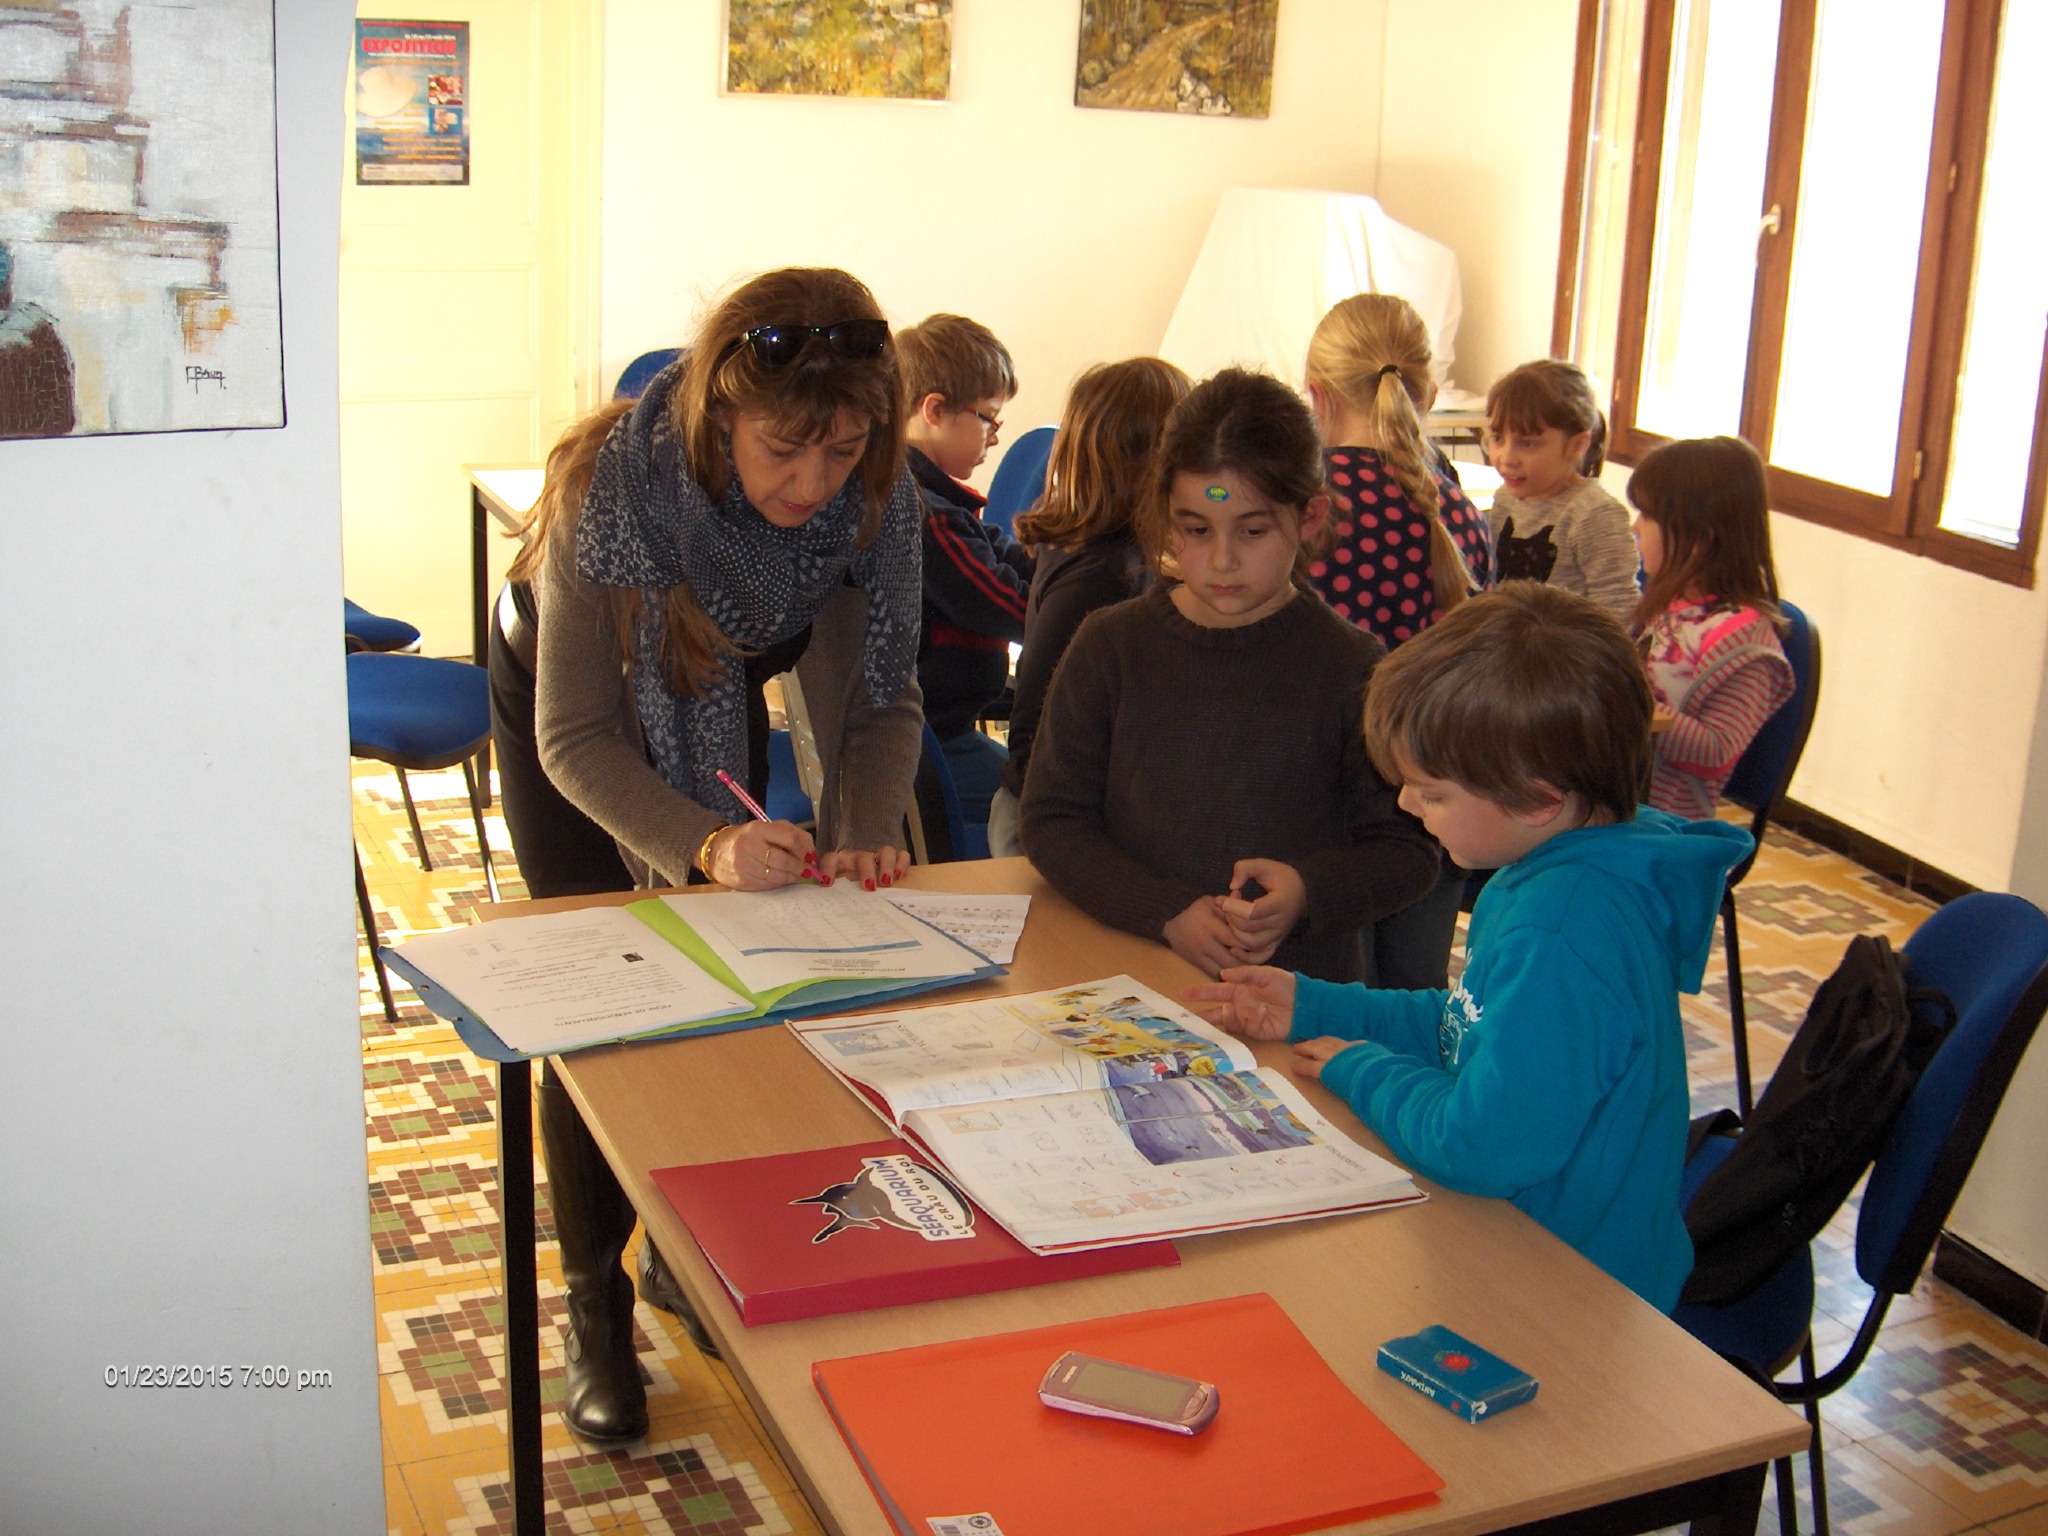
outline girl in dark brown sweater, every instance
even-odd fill
[[[1436,881],[1437,849],[1366,760],[1360,724],[1365,685],[1384,648],[1336,615],[1304,583],[1308,547],[1320,533],[1328,511],[1317,428],[1301,397],[1269,376],[1229,369],[1197,386],[1169,418],[1156,463],[1156,495],[1139,522],[1140,536],[1166,579],[1145,595],[1093,614],[1079,629],[1053,681],[1025,785],[1021,816],[1024,850],[1055,888],[1103,922],[1165,942],[1206,972],[1266,961],[1330,980],[1362,979],[1362,929],[1423,895]]]

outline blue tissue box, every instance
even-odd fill
[[[1381,1346],[1376,1360],[1380,1369],[1469,1422],[1477,1423],[1533,1398],[1538,1388],[1537,1380],[1443,1326],[1433,1326],[1415,1334],[1391,1340]]]

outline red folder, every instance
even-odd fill
[[[1161,1241],[1047,1257],[1032,1254],[970,1202],[929,1161],[901,1140],[889,1139],[850,1146],[653,1170],[652,1176],[713,1265],[748,1325],[926,1301],[1179,1263],[1173,1244]]]
[[[910,1536],[946,1529],[978,1530],[971,1517],[985,1515],[1004,1536],[1284,1536],[1433,1503],[1444,1482],[1357,1399],[1269,1295],[1256,1295],[817,1363],[813,1379],[895,1529]],[[1219,1410],[1211,1427],[1192,1437],[1049,1409],[1035,1395],[1046,1368],[1068,1349],[1212,1382],[1219,1387]]]

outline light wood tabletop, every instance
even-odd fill
[[[890,1528],[812,1385],[813,1361],[1260,1291],[1271,1293],[1359,1398],[1446,1480],[1440,1504],[1340,1529],[1363,1532],[1490,1532],[1635,1498],[1638,1506],[1553,1528],[1644,1529],[1701,1514],[1753,1519],[1764,1463],[1806,1447],[1806,1422],[1695,1342],[1678,1327],[1506,1203],[1425,1187],[1433,1198],[1418,1206],[1182,1240],[1181,1265],[976,1297],[748,1328],[648,1174],[656,1167],[847,1144],[887,1134],[874,1116],[778,1026],[697,1038],[587,1049],[557,1062],[598,1140],[826,1526],[853,1536],[879,1536]],[[931,996],[945,1001],[1045,988],[1124,972],[1172,997],[1199,976],[1165,947],[1100,927],[1052,892],[1022,858],[913,868],[909,888],[1031,894],[1031,915],[1008,976]],[[1432,1404],[1375,1368],[1379,1342],[1442,1323],[1535,1375],[1542,1385],[1533,1403],[1475,1427]],[[1387,1151],[1332,1094],[1303,1082],[1318,1110],[1375,1152]],[[1641,1496],[1677,1487],[1701,1509],[1644,1505]],[[578,903],[542,902],[494,909],[496,917]],[[1285,1068],[1285,1045],[1259,1045],[1262,1061]]]

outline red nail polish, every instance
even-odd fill
[[[829,887],[833,882],[833,878],[829,876],[821,876],[819,883],[823,887]]]
[[[868,878],[863,881],[865,891],[872,892],[876,890],[876,886],[875,882],[872,878]]]

